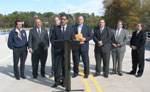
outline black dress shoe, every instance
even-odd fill
[[[117,74],[117,73],[113,71],[109,74],[114,75],[112,74]]]
[[[109,76],[104,74],[104,77],[107,78],[109,78],[107,77]]]
[[[16,77],[16,80],[20,80],[20,78],[18,77]]]
[[[123,76],[123,74],[122,73],[118,73],[119,76]]]
[[[45,77],[45,75],[43,74],[40,76]]]
[[[132,71],[126,74],[135,75],[135,72]]]
[[[59,84],[63,87],[65,87],[65,83],[63,82],[62,82]]]
[[[50,87],[54,87],[54,88],[58,86],[58,84],[56,83]]]
[[[33,79],[37,79],[37,76],[33,76]]]
[[[96,73],[95,72],[94,77],[100,76],[100,73]]]
[[[51,86],[54,87],[58,87],[56,86],[61,85],[61,82],[57,82],[53,85]]]
[[[21,76],[21,78],[26,79],[26,77],[25,76]]]
[[[142,75],[141,74],[137,74],[136,77],[141,77]]]
[[[79,75],[75,73],[74,73],[72,77],[73,78],[77,77]]]
[[[88,75],[84,75],[84,78],[88,78]]]

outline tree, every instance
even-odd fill
[[[104,16],[106,20],[106,22],[108,25],[109,26],[113,28],[115,28],[118,21],[119,20],[120,20],[124,21],[125,25],[125,29],[126,28],[130,30],[133,30],[135,28],[135,24],[140,21],[140,15],[138,15],[138,12],[137,12],[140,7],[140,1],[134,0],[113,0],[113,2],[109,5],[105,7],[106,9],[105,16]]]

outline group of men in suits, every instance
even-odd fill
[[[67,24],[68,22],[68,17],[66,15],[62,15],[61,18],[61,24],[55,28],[53,34],[52,33],[52,38],[51,42],[53,46],[54,42],[54,40],[76,40],[76,39],[75,35],[80,34],[82,34],[82,37],[78,40],[81,42],[85,42],[81,44],[80,43],[79,48],[75,48],[72,50],[73,56],[73,63],[74,65],[73,70],[74,72],[73,77],[77,77],[79,73],[78,66],[79,68],[80,57],[81,55],[83,60],[84,66],[84,74],[85,74],[84,78],[88,78],[89,72],[89,58],[88,54],[89,46],[89,40],[93,39],[92,38],[92,32],[90,28],[82,23],[84,23],[84,19],[83,16],[79,16],[78,20],[78,24],[72,27]],[[57,87],[59,85],[65,86],[65,75],[64,66],[65,68],[64,61],[64,50],[62,49],[54,49],[54,74],[55,82],[53,86],[51,87]]]
[[[110,55],[112,51],[113,66],[113,70],[112,74],[117,74],[121,76],[123,75],[122,72],[122,63],[125,51],[126,51],[126,44],[128,40],[128,32],[124,29],[123,28],[123,23],[122,21],[118,21],[117,28],[114,30],[110,29],[110,28],[105,26],[105,22],[104,18],[99,20],[99,24],[94,30],[94,34],[92,31],[90,27],[84,24],[84,17],[79,15],[78,20],[78,24],[72,27],[68,25],[68,16],[66,15],[62,15],[59,20],[59,17],[55,17],[55,24],[50,30],[50,35],[48,35],[48,31],[41,27],[42,23],[40,19],[36,19],[35,22],[35,26],[34,28],[30,30],[29,34],[28,43],[27,43],[27,39],[25,31],[22,28],[22,24],[20,24],[20,21],[16,21],[16,27],[10,32],[8,42],[8,47],[12,49],[13,49],[14,67],[14,74],[16,78],[16,79],[20,79],[20,73],[19,75],[18,64],[20,58],[21,60],[21,64],[20,68],[21,72],[21,77],[25,79],[24,70],[25,66],[25,62],[27,54],[27,45],[28,45],[29,52],[31,53],[32,69],[33,78],[37,80],[38,74],[38,70],[39,62],[41,63],[41,67],[40,71],[42,77],[45,77],[45,67],[47,59],[48,52],[49,42],[50,41],[52,45],[51,47],[52,63],[51,73],[50,77],[54,77],[55,82],[53,86],[51,87],[56,87],[59,85],[63,85],[61,86],[65,87],[65,76],[64,53],[64,49],[58,49],[54,48],[54,41],[57,40],[79,40],[80,42],[79,48],[76,48],[72,49],[73,61],[73,71],[74,73],[72,77],[74,78],[78,76],[79,75],[79,71],[78,67],[79,67],[80,58],[81,56],[83,61],[84,67],[84,78],[88,78],[90,70],[89,65],[90,67],[90,62],[88,52],[89,54],[89,41],[93,38],[95,45],[95,49],[94,49],[96,64],[94,77],[100,76],[102,69],[103,71],[103,76],[107,79],[109,75],[109,71]],[[144,31],[142,31],[142,23],[138,23],[136,27],[136,30],[133,34],[131,38],[130,44],[132,51],[132,71],[127,74],[130,74],[135,75],[137,70],[137,66],[139,66],[139,70],[137,75],[135,76],[140,77],[141,77],[143,73],[144,69],[144,47],[146,40],[146,36]],[[80,34],[80,38],[75,37]],[[100,63],[103,63],[103,69],[101,68],[102,64]]]

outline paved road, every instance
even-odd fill
[[[72,79],[72,89],[84,89],[85,91],[86,92],[150,92],[149,86],[150,80],[150,62],[146,62],[145,65],[145,70],[144,75],[140,78],[136,78],[135,76],[127,75],[126,72],[129,72],[131,69],[131,50],[127,44],[127,49],[123,62],[123,70],[124,72],[122,77],[121,77],[117,75],[110,75],[107,79],[102,76],[97,77],[93,77],[92,75],[95,71],[95,60],[93,51],[94,49],[94,45],[92,40],[90,43],[90,49],[89,53],[90,59],[90,71],[91,73],[88,79],[85,79],[82,77],[83,73],[83,65],[84,64],[80,63],[80,76],[77,77]],[[30,53],[28,53],[28,57],[26,61],[26,66],[25,73],[27,77],[27,79],[16,80],[13,75],[12,51],[11,50],[7,48],[7,45],[5,41],[2,43],[0,43],[0,92],[52,92],[61,91],[65,90],[60,85],[57,89],[49,87],[54,83],[54,79],[52,78],[48,78],[48,76],[50,73],[51,63],[50,59],[51,57],[50,53],[49,54],[47,61],[46,68],[46,78],[43,78],[39,75],[37,80],[36,80],[32,78],[31,63],[31,57]],[[150,51],[146,50],[145,53],[145,58],[150,57]],[[110,71],[112,68],[112,60],[110,60]],[[50,50],[49,48],[49,52],[50,52]]]

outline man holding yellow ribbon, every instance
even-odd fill
[[[74,66],[73,68],[74,72],[73,77],[77,77],[78,75],[79,70],[78,68],[80,60],[80,56],[81,56],[84,64],[84,78],[88,78],[89,72],[89,58],[88,54],[89,48],[89,42],[92,38],[92,33],[91,28],[87,26],[84,24],[82,23],[84,23],[84,19],[83,16],[79,16],[78,19],[78,24],[73,27],[76,39],[77,40],[81,41],[80,42],[80,45],[78,49],[74,49],[72,50],[73,52],[73,62]]]

